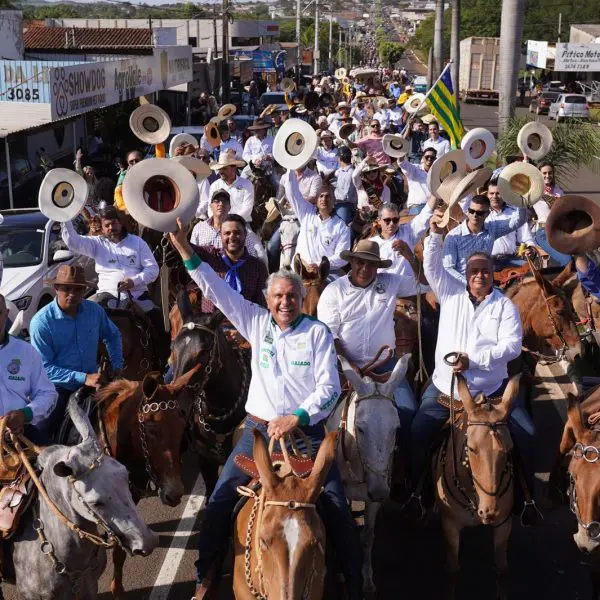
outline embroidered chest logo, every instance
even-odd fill
[[[20,372],[21,364],[21,359],[13,359],[12,360],[7,367],[9,374],[8,379],[16,381],[25,381],[25,377],[16,375]]]
[[[128,258],[129,264],[131,265],[135,265],[136,261],[136,257],[137,256],[133,255],[129,257]]]
[[[386,291],[384,284],[378,283],[375,288],[375,292],[378,294],[384,294]]]

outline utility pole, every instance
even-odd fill
[[[348,36],[348,54],[349,58],[348,63],[348,69],[349,71],[352,67],[352,45],[353,41],[352,36],[352,30],[353,26],[351,24],[349,29]]]
[[[218,56],[218,39],[217,34],[216,5],[213,5],[213,22],[214,44],[214,58],[216,59]]]
[[[460,113],[459,94],[459,74],[460,52],[460,16],[461,4],[460,0],[453,0],[452,9],[451,38],[450,57],[452,61],[451,72],[451,77],[454,89],[454,93],[457,109]]]
[[[229,31],[228,27],[229,23],[229,0],[223,0],[222,36],[222,48],[223,52],[222,57],[222,102],[224,103],[229,102],[230,96],[229,47]]]
[[[429,89],[435,79],[432,75],[433,75],[433,47],[429,48],[428,58],[428,62],[427,85]]]
[[[296,32],[297,54],[296,86],[299,87],[300,85],[300,75],[302,58],[302,54],[300,45],[301,25],[301,0],[296,0]]]
[[[444,41],[443,36],[444,14],[444,0],[436,0],[436,7],[434,33],[433,71],[432,77],[432,81],[438,78],[442,71],[444,63]]]
[[[343,56],[342,37],[342,29],[339,23],[338,26],[338,65],[342,67],[343,61]]]
[[[331,73],[333,67],[332,56],[332,49],[333,21],[332,9],[330,7],[329,24],[329,37],[328,60],[328,69]]]
[[[319,0],[315,0],[315,21],[314,30],[315,34],[314,43],[314,76],[319,72],[320,62],[319,37],[319,21],[320,17],[319,12]]]
[[[557,41],[559,44],[561,40],[561,36],[562,16],[562,12],[559,13],[558,24],[558,32]]]

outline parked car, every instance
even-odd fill
[[[260,96],[258,103],[259,113],[263,111],[266,107],[272,104],[277,105],[279,109],[284,110],[288,107],[285,101],[285,96],[284,92],[266,92]]]
[[[543,92],[536,96],[530,99],[529,113],[533,113],[534,112],[538,115],[544,114],[548,114],[550,105],[556,101],[561,94],[558,92]]]
[[[566,118],[570,118],[589,119],[589,108],[587,99],[584,95],[568,94],[560,94],[557,100],[550,106],[548,114],[549,119],[554,119],[558,122]]]
[[[426,93],[427,91],[427,77],[423,76],[417,76],[413,81],[413,85],[415,93]]]
[[[37,195],[43,176],[42,172],[33,168],[28,158],[20,156],[13,156],[11,159],[11,170],[12,184],[14,208],[29,208],[37,206]],[[3,161],[0,165],[0,210],[10,209],[10,201],[8,185],[8,175]]]
[[[548,91],[561,92],[565,90],[565,85],[563,82],[559,81],[551,81],[543,85],[542,90],[543,92]]]
[[[67,249],[61,237],[60,223],[49,220],[37,210],[25,211],[3,211],[4,222],[0,225],[0,249],[3,258],[4,268],[0,292],[16,306],[16,314],[10,311],[10,317],[13,322],[10,333],[28,338],[31,318],[41,308],[52,301],[55,296],[55,289],[46,281],[54,276],[59,266],[65,263],[83,266],[86,272],[86,279],[92,281],[96,279],[93,260],[87,257],[75,254]]]

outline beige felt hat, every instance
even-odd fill
[[[410,149],[410,141],[397,134],[385,134],[382,139],[383,151],[389,156],[395,158],[400,158],[406,156]]]
[[[427,179],[429,190],[435,194],[443,181],[449,174],[457,172],[464,176],[466,169],[466,158],[465,153],[461,150],[457,149],[447,153],[435,161],[429,170]]]
[[[148,144],[154,145],[162,143],[167,139],[171,130],[171,121],[167,113],[158,106],[151,104],[144,104],[135,109],[131,114],[129,121],[130,127],[137,138]]]
[[[519,132],[517,138],[517,144],[523,155],[528,157],[533,160],[540,160],[547,155],[550,150],[553,143],[553,136],[548,127],[538,122],[531,122],[523,126]]]
[[[211,170],[208,164],[204,161],[193,156],[177,156],[170,159],[180,164],[193,173],[198,181],[211,175]]]
[[[307,164],[311,159],[319,143],[319,139],[313,127],[308,123],[300,119],[291,118],[284,122],[276,134],[273,144],[273,155],[278,164],[287,169],[293,170],[301,168]]]
[[[539,170],[533,164],[522,162],[515,162],[502,169],[498,178],[498,186],[503,200],[511,205],[519,207],[526,207],[531,206],[537,202],[542,196],[544,189],[544,180]]]
[[[186,133],[180,133],[173,136],[169,145],[169,157],[175,157],[175,151],[178,147],[182,145],[186,145],[190,144],[197,148],[199,144],[197,140],[193,135]]]
[[[473,169],[485,163],[495,149],[496,143],[494,136],[489,130],[480,127],[471,130],[465,134],[461,141],[461,149],[465,152],[467,164]]]
[[[78,215],[86,204],[88,193],[88,185],[85,179],[73,170],[61,168],[56,168],[49,171],[45,176],[40,186],[38,194],[38,203],[40,211],[49,219],[59,222],[65,222],[70,221]]]
[[[222,141],[218,126],[217,124],[211,121],[205,127],[204,132],[204,136],[210,145],[214,148],[219,147]]]
[[[218,117],[222,120],[226,119],[234,115],[237,111],[237,107],[233,104],[224,104],[218,111]]]

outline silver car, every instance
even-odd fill
[[[589,108],[586,96],[575,94],[561,94],[554,103],[550,105],[548,115],[549,119],[556,119],[557,122],[567,118],[589,119]]]

